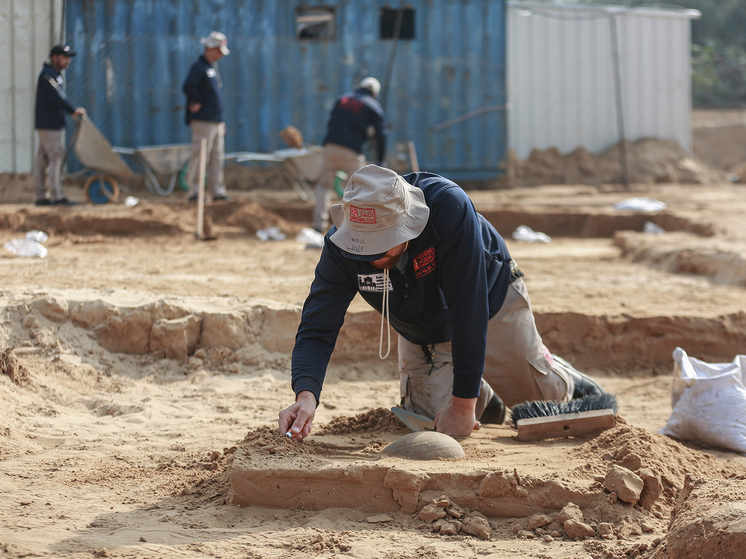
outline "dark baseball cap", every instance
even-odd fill
[[[77,53],[71,49],[71,47],[67,45],[56,45],[51,49],[50,56],[61,55],[65,55],[71,57],[76,56]]]

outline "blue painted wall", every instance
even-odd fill
[[[506,148],[506,58],[505,5],[503,0],[412,0],[404,5],[415,12],[415,39],[395,42],[380,39],[380,8],[398,9],[400,3],[381,0],[328,0],[324,2],[284,0],[66,0],[66,39],[78,53],[66,74],[68,94],[75,104],[85,106],[93,120],[113,145],[128,147],[189,142],[190,135],[183,118],[185,98],[180,88],[189,68],[203,50],[198,40],[214,29],[226,33],[231,53],[219,62],[226,108],[226,151],[269,151],[286,147],[277,134],[286,125],[298,126],[308,143],[321,143],[329,113],[338,95],[354,87],[360,79],[371,74],[385,84],[393,48],[396,47],[389,88],[382,93],[390,128],[390,162],[396,142],[415,141],[420,168],[455,178],[495,178]],[[301,41],[295,38],[296,7],[335,6],[337,39],[330,41]]]

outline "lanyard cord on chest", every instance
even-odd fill
[[[381,312],[382,316],[379,341],[379,356],[382,360],[387,358],[390,352],[391,340],[390,327],[389,295],[389,286],[390,278],[388,269],[384,269],[383,274],[383,284],[382,307]],[[385,355],[382,354],[383,342],[384,321],[388,322],[387,335],[387,350]]]

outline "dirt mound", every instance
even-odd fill
[[[685,475],[714,478],[726,478],[743,473],[743,468],[733,467],[709,454],[697,449],[683,444],[671,438],[648,431],[628,424],[619,418],[616,427],[601,434],[574,451],[577,456],[590,460],[600,459],[617,464],[637,474],[651,479],[648,486],[657,484],[658,504],[669,507],[673,505],[678,493],[684,486]]]
[[[320,435],[339,435],[357,433],[405,433],[410,431],[402,423],[389,409],[383,408],[378,408],[361,413],[353,417],[339,416],[334,418],[329,424],[321,425],[317,433]]]
[[[244,450],[247,455],[291,455],[295,456],[322,455],[333,455],[339,452],[339,447],[328,443],[307,439],[300,441],[294,441],[285,435],[278,432],[277,428],[269,426],[263,426],[249,432],[239,446]]]
[[[623,182],[620,150],[622,144],[618,144],[596,157],[584,148],[578,148],[570,154],[561,154],[557,148],[542,150],[534,149],[526,160],[520,160],[512,150],[507,153],[505,166],[508,178],[513,185],[544,184],[602,184]],[[689,157],[675,141],[642,139],[633,143],[625,142],[627,172],[629,183],[684,183],[709,184],[726,182],[723,173]]]
[[[191,229],[179,212],[166,205],[145,204],[130,208],[121,205],[91,206],[83,206],[71,208],[67,211],[61,211],[57,208],[42,207],[29,209],[25,208],[13,212],[0,214],[0,229],[19,231],[41,230],[48,233],[65,233],[85,235],[99,234],[117,236],[162,235],[184,232]]]
[[[245,202],[240,204],[234,212],[225,219],[224,223],[227,225],[240,227],[250,233],[254,233],[260,230],[272,227],[279,227],[281,231],[287,235],[295,235],[301,230],[302,225],[290,222],[271,211],[264,208],[258,204],[253,202]]]

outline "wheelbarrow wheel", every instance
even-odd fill
[[[119,186],[117,181],[111,176],[101,174],[89,177],[84,184],[84,189],[88,201],[94,204],[103,204],[116,201],[119,193]]]

